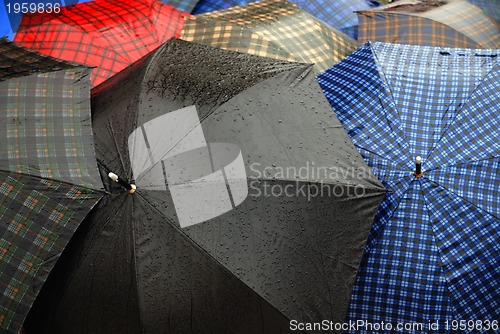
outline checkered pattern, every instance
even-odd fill
[[[324,22],[340,30],[348,32],[350,37],[356,38],[357,30],[353,27],[357,27],[358,23],[358,19],[355,12],[358,11],[367,10],[374,6],[374,2],[363,0],[301,0],[291,0],[291,2],[297,4],[298,7],[313,15]]]
[[[328,26],[290,3],[283,1],[263,1],[242,6],[195,16],[187,17],[181,38],[187,40],[211,46],[221,47],[229,50],[268,57],[276,59],[309,63],[315,63],[315,71],[319,72],[324,70],[342,59],[357,48],[356,41]]]
[[[376,2],[363,0],[291,0],[290,2],[295,4],[300,8],[313,15],[317,18],[331,26],[336,28],[347,34],[353,38],[357,38],[357,31],[358,19],[355,11],[365,10],[370,8],[376,6]],[[192,13],[196,15],[229,8],[231,7],[244,5],[252,1],[244,0],[233,0],[229,1],[215,0],[200,0]]]
[[[381,205],[372,228],[351,300],[349,319],[376,322],[419,322],[427,324],[429,320],[476,319],[498,319],[500,315],[500,118],[500,50],[439,48],[381,43],[368,43],[350,56],[317,77],[318,81],[338,117],[356,146],[379,179],[391,191]],[[413,176],[415,155],[422,155],[424,176],[420,179]],[[413,333],[429,332],[428,328]]]
[[[96,67],[93,71],[92,86],[97,85],[156,48],[172,37],[179,37],[182,29],[183,17],[189,15],[156,0],[133,0],[124,2],[119,0],[98,0],[62,8],[59,14],[39,13],[24,16],[14,40],[23,46],[57,58]]]
[[[163,2],[167,4],[176,8],[181,11],[191,13],[199,1],[197,0],[163,0]]]
[[[46,56],[40,54],[18,46],[4,38],[0,38],[0,81],[15,77],[19,77],[29,75],[35,73],[40,73],[49,70],[61,70],[75,67],[72,64]]]
[[[90,119],[89,82],[90,70],[52,59],[21,48],[3,39],[0,43],[1,56],[0,83],[0,103],[2,107],[0,127],[0,169],[22,173],[40,177],[45,177],[89,187],[98,188],[102,187],[95,160]],[[48,62],[36,70],[32,67],[46,60]],[[20,73],[19,77],[12,77],[16,71]],[[49,69],[51,64],[55,65],[54,70]]]
[[[500,21],[500,4],[498,0],[469,0],[467,1],[481,8],[486,14],[495,18]]]
[[[100,198],[102,194],[86,187],[75,186],[65,183],[26,176],[20,173],[8,173],[1,170],[0,175],[0,333],[17,333],[38,293],[59,256],[81,221]]]
[[[102,196],[102,185],[95,160],[90,117],[90,70],[52,59],[21,48],[5,40],[0,40],[0,105],[2,109],[0,116],[0,196],[0,332],[17,334],[33,302],[54,264],[80,222]],[[19,77],[14,76],[17,70]]]
[[[435,46],[445,46],[459,48],[500,48],[500,32],[498,24],[477,7],[464,0],[451,0],[446,4],[438,7],[434,7],[424,12],[414,12],[390,11],[393,7],[403,4],[409,1],[402,0],[393,4],[366,11],[358,11],[359,21],[359,38],[360,42],[373,41],[380,41],[392,43],[411,44]]]
[[[211,12],[213,11],[226,9],[231,7],[244,5],[253,2],[248,0],[200,0],[196,5],[191,13],[195,15]]]

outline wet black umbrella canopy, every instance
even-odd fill
[[[315,322],[325,319],[341,322],[345,316],[351,290],[372,220],[385,190],[370,172],[329,107],[316,82],[310,65],[280,61],[221,50],[178,40],[172,40],[109,81],[96,88],[92,103],[96,153],[101,174],[109,193],[83,223],[48,282],[29,317],[27,326],[49,333],[278,333],[289,331],[290,321]],[[119,177],[123,185],[113,181],[108,175]],[[128,184],[138,188],[131,195]]]

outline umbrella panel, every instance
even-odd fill
[[[372,321],[407,322],[411,321],[425,323],[430,319],[442,321],[457,319],[490,319],[498,316],[498,245],[500,226],[498,218],[498,139],[498,107],[500,99],[498,77],[497,50],[442,49],[379,43],[369,43],[345,60],[319,76],[318,80],[336,113],[369,165],[373,167],[378,177],[391,192],[382,203],[374,223],[351,300],[349,320],[366,319]],[[424,177],[415,178],[413,159],[417,154],[423,157]]]

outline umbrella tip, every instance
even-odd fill
[[[131,194],[135,193],[136,189],[137,189],[136,185],[128,183],[128,182],[121,178],[116,174],[112,172],[109,172],[108,175],[109,178],[113,181],[118,183],[123,187],[128,190],[129,193]]]
[[[421,156],[417,156],[415,160],[415,163],[416,167],[414,175],[419,178],[422,177],[423,173],[422,174],[421,164],[422,160]]]

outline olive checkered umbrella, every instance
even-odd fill
[[[90,117],[90,69],[79,67],[28,51],[9,42],[5,39],[0,39],[0,256],[0,333],[18,333],[23,322],[34,300],[56,261],[82,220],[104,193],[95,158]]]
[[[317,18],[349,35],[351,38],[357,38],[357,31],[358,19],[355,11],[368,9],[378,5],[376,1],[362,0],[330,0],[326,1],[320,0],[291,0],[290,2],[295,4],[300,8],[313,15]],[[192,12],[194,15],[230,8],[228,7],[243,5],[252,2],[247,0],[200,0]]]
[[[374,223],[351,299],[349,319],[373,322],[423,323],[425,328],[417,333],[430,332],[427,321],[439,321],[440,333],[455,332],[445,329],[445,321],[460,320],[496,320],[500,315],[500,49],[460,49],[390,44],[374,42],[368,43],[350,56],[319,76],[318,80],[333,109],[367,163],[390,192],[380,207]],[[417,156],[421,156],[420,173],[415,162]]]
[[[157,0],[132,0],[128,1],[112,0],[97,0],[65,7],[58,13],[40,13],[24,15],[14,41],[23,46],[53,57],[94,67],[92,75],[92,86],[97,85],[156,48],[172,37],[179,37],[182,28],[183,18],[187,14]]]
[[[464,0],[425,1],[421,0],[401,0],[394,3],[374,9],[358,12],[359,22],[359,42],[378,41],[392,43],[424,45],[433,46],[445,46],[459,48],[500,48],[500,29],[498,23],[492,18],[488,16],[479,8]]]
[[[358,45],[355,40],[333,28],[292,4],[283,0],[273,1],[269,0],[231,8],[224,10],[193,16],[186,18],[181,38],[185,40],[234,51],[268,57],[276,59],[315,64],[314,69],[318,73],[331,66],[354,51]]]

